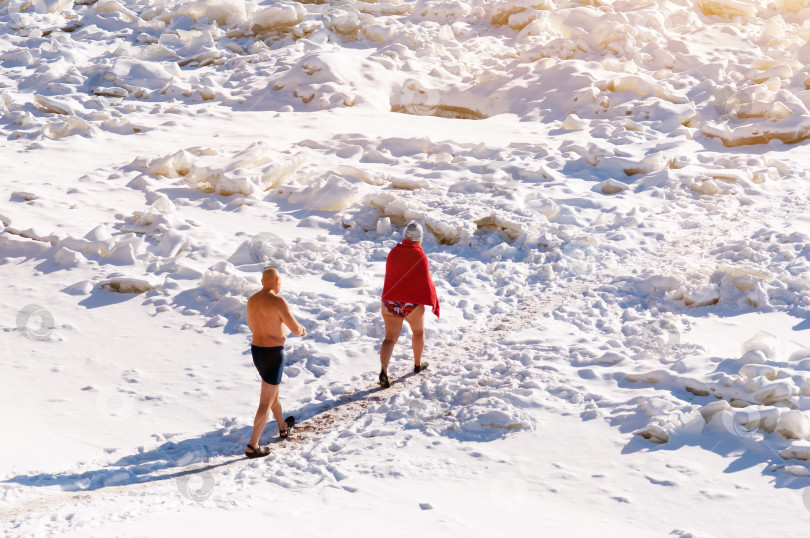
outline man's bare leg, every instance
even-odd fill
[[[388,366],[396,343],[400,335],[404,318],[389,313],[382,305],[382,314],[385,325],[385,337],[380,349],[380,354],[381,370],[387,374]]]
[[[424,325],[425,305],[419,305],[405,318],[409,325],[412,332],[412,346],[414,357],[414,366],[420,366],[425,343]]]
[[[281,408],[278,397],[279,389],[279,385],[271,385],[262,380],[261,384],[260,401],[255,417],[253,432],[249,444],[253,448],[257,449],[260,437],[268,421],[271,408],[275,417],[279,422],[279,424],[283,423],[281,416]]]
[[[279,386],[276,384],[274,394],[274,399],[271,406],[271,409],[276,420],[278,424],[279,431],[286,431],[287,427],[286,423],[283,419],[282,414],[282,408],[280,403],[279,394]],[[284,423],[284,428],[280,427]]]

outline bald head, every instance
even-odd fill
[[[275,289],[280,279],[280,274],[276,268],[272,267],[267,267],[264,271],[262,275],[262,284],[263,288],[268,289]]]

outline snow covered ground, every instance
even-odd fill
[[[5,536],[176,536],[271,531],[343,536],[380,534],[724,537],[803,532],[810,520],[810,180],[810,0],[453,0],[312,2],[220,0],[0,0],[0,277],[6,284],[0,308],[0,398],[4,434],[0,452],[0,526]],[[250,359],[245,305],[267,263],[281,268],[284,295],[310,334],[289,339],[281,404],[301,422],[294,438],[278,444],[273,422],[264,433],[272,456],[251,462],[242,457],[258,399],[259,379]],[[395,385],[383,392],[375,385],[382,329],[379,308],[385,257],[411,218],[426,226],[425,247],[442,305],[442,319],[428,316],[427,372],[410,375],[410,338],[405,329],[391,364]]]

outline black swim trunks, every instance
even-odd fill
[[[269,347],[262,347],[251,345],[251,350],[254,364],[259,373],[262,380],[271,385],[279,385],[281,381],[282,375],[284,354],[283,351],[283,346]]]

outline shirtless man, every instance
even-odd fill
[[[279,385],[282,377],[283,361],[283,347],[288,329],[298,336],[306,336],[306,329],[295,320],[286,301],[277,295],[281,286],[281,278],[276,268],[266,268],[262,276],[262,290],[249,298],[247,305],[247,319],[249,327],[253,334],[251,350],[254,363],[262,379],[259,406],[255,416],[253,432],[245,454],[250,459],[269,455],[269,447],[259,447],[258,442],[269,417],[270,409],[279,425],[279,434],[281,438],[286,438],[295,421],[291,415],[282,421],[282,410],[279,399]],[[285,424],[283,430],[280,424]]]

